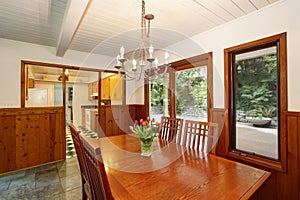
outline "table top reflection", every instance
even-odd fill
[[[114,198],[123,200],[130,199],[211,199],[248,199],[265,181],[270,176],[269,172],[235,162],[213,155],[201,152],[170,142],[163,141],[157,138],[153,142],[151,149],[152,153],[149,157],[140,155],[140,143],[138,138],[134,135],[130,134],[108,137],[97,139],[87,139],[92,146],[101,148],[103,159]]]

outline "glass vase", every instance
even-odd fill
[[[144,156],[150,156],[151,154],[151,147],[153,140],[154,139],[149,139],[145,140],[141,139],[140,142],[141,140],[141,155]]]

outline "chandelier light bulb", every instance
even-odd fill
[[[136,65],[137,63],[135,59],[133,59],[132,62],[133,68],[131,69],[136,70]]]
[[[124,57],[125,49],[123,45],[122,45],[120,49],[120,58],[123,59]]]
[[[168,63],[169,53],[166,51],[164,55],[165,60],[165,64],[167,64]]]
[[[152,43],[149,48],[149,58],[153,58],[153,55],[154,49],[152,45]]]

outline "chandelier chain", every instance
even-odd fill
[[[131,80],[152,79],[152,76],[157,75],[160,69],[164,69],[164,73],[166,73],[168,68],[170,65],[167,60],[169,56],[167,50],[165,53],[165,64],[164,64],[158,68],[158,59],[153,56],[153,52],[154,48],[153,49],[152,43],[147,49],[148,43],[150,44],[149,38],[150,30],[150,21],[155,18],[153,14],[145,14],[145,1],[141,0],[141,36],[140,41],[139,48],[132,53],[134,59],[132,61],[132,69],[128,71],[125,68],[125,62],[128,60],[124,56],[125,51],[124,46],[121,46],[120,53],[117,57],[117,64],[115,67],[122,78],[129,81]],[[149,54],[148,58],[145,57]],[[139,59],[138,63],[136,59]],[[139,70],[136,68],[139,67]]]

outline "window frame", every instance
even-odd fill
[[[196,56],[181,60],[171,63],[171,70],[169,71],[170,91],[169,97],[170,99],[170,116],[172,117],[176,117],[176,85],[175,80],[176,82],[175,73],[178,71],[195,68],[196,67],[207,66],[207,117],[208,121],[211,121],[211,116],[210,111],[212,107],[213,109],[213,65],[212,61],[213,57],[212,52],[208,52],[210,53],[207,53]]]
[[[207,116],[208,121],[211,121],[211,110],[213,107],[213,53],[211,52],[210,52],[202,54],[173,62],[171,62],[167,72],[169,73],[169,113],[170,117],[176,117],[176,97],[175,90],[176,92],[175,75],[176,71],[178,71],[193,68],[196,66],[207,66],[207,113],[208,111]],[[149,94],[150,93],[149,88],[149,84],[150,84],[149,80],[145,79],[145,85],[144,89],[145,99],[145,104],[147,108],[148,115],[150,115],[149,103],[151,98]],[[158,73],[163,73],[163,67],[159,67],[161,68]]]
[[[251,164],[265,167],[279,171],[286,172],[286,162],[287,158],[286,151],[286,129],[285,131],[286,124],[284,120],[283,112],[287,111],[287,71],[286,38],[286,32],[272,36],[250,42],[236,46],[224,49],[224,64],[225,104],[225,108],[228,112],[228,124],[226,132],[226,139],[225,143],[228,148],[226,153],[228,157],[237,160]],[[233,54],[240,53],[244,51],[247,52],[250,50],[254,50],[261,49],[277,42],[277,51],[279,68],[278,75],[279,91],[278,95],[279,97],[278,101],[280,105],[278,111],[279,122],[278,127],[278,161],[273,159],[251,154],[249,153],[239,151],[233,148],[234,147],[233,142],[235,135],[233,135],[233,129],[235,121],[233,114],[233,89],[232,85],[233,81],[233,66],[232,62],[234,61]]]

